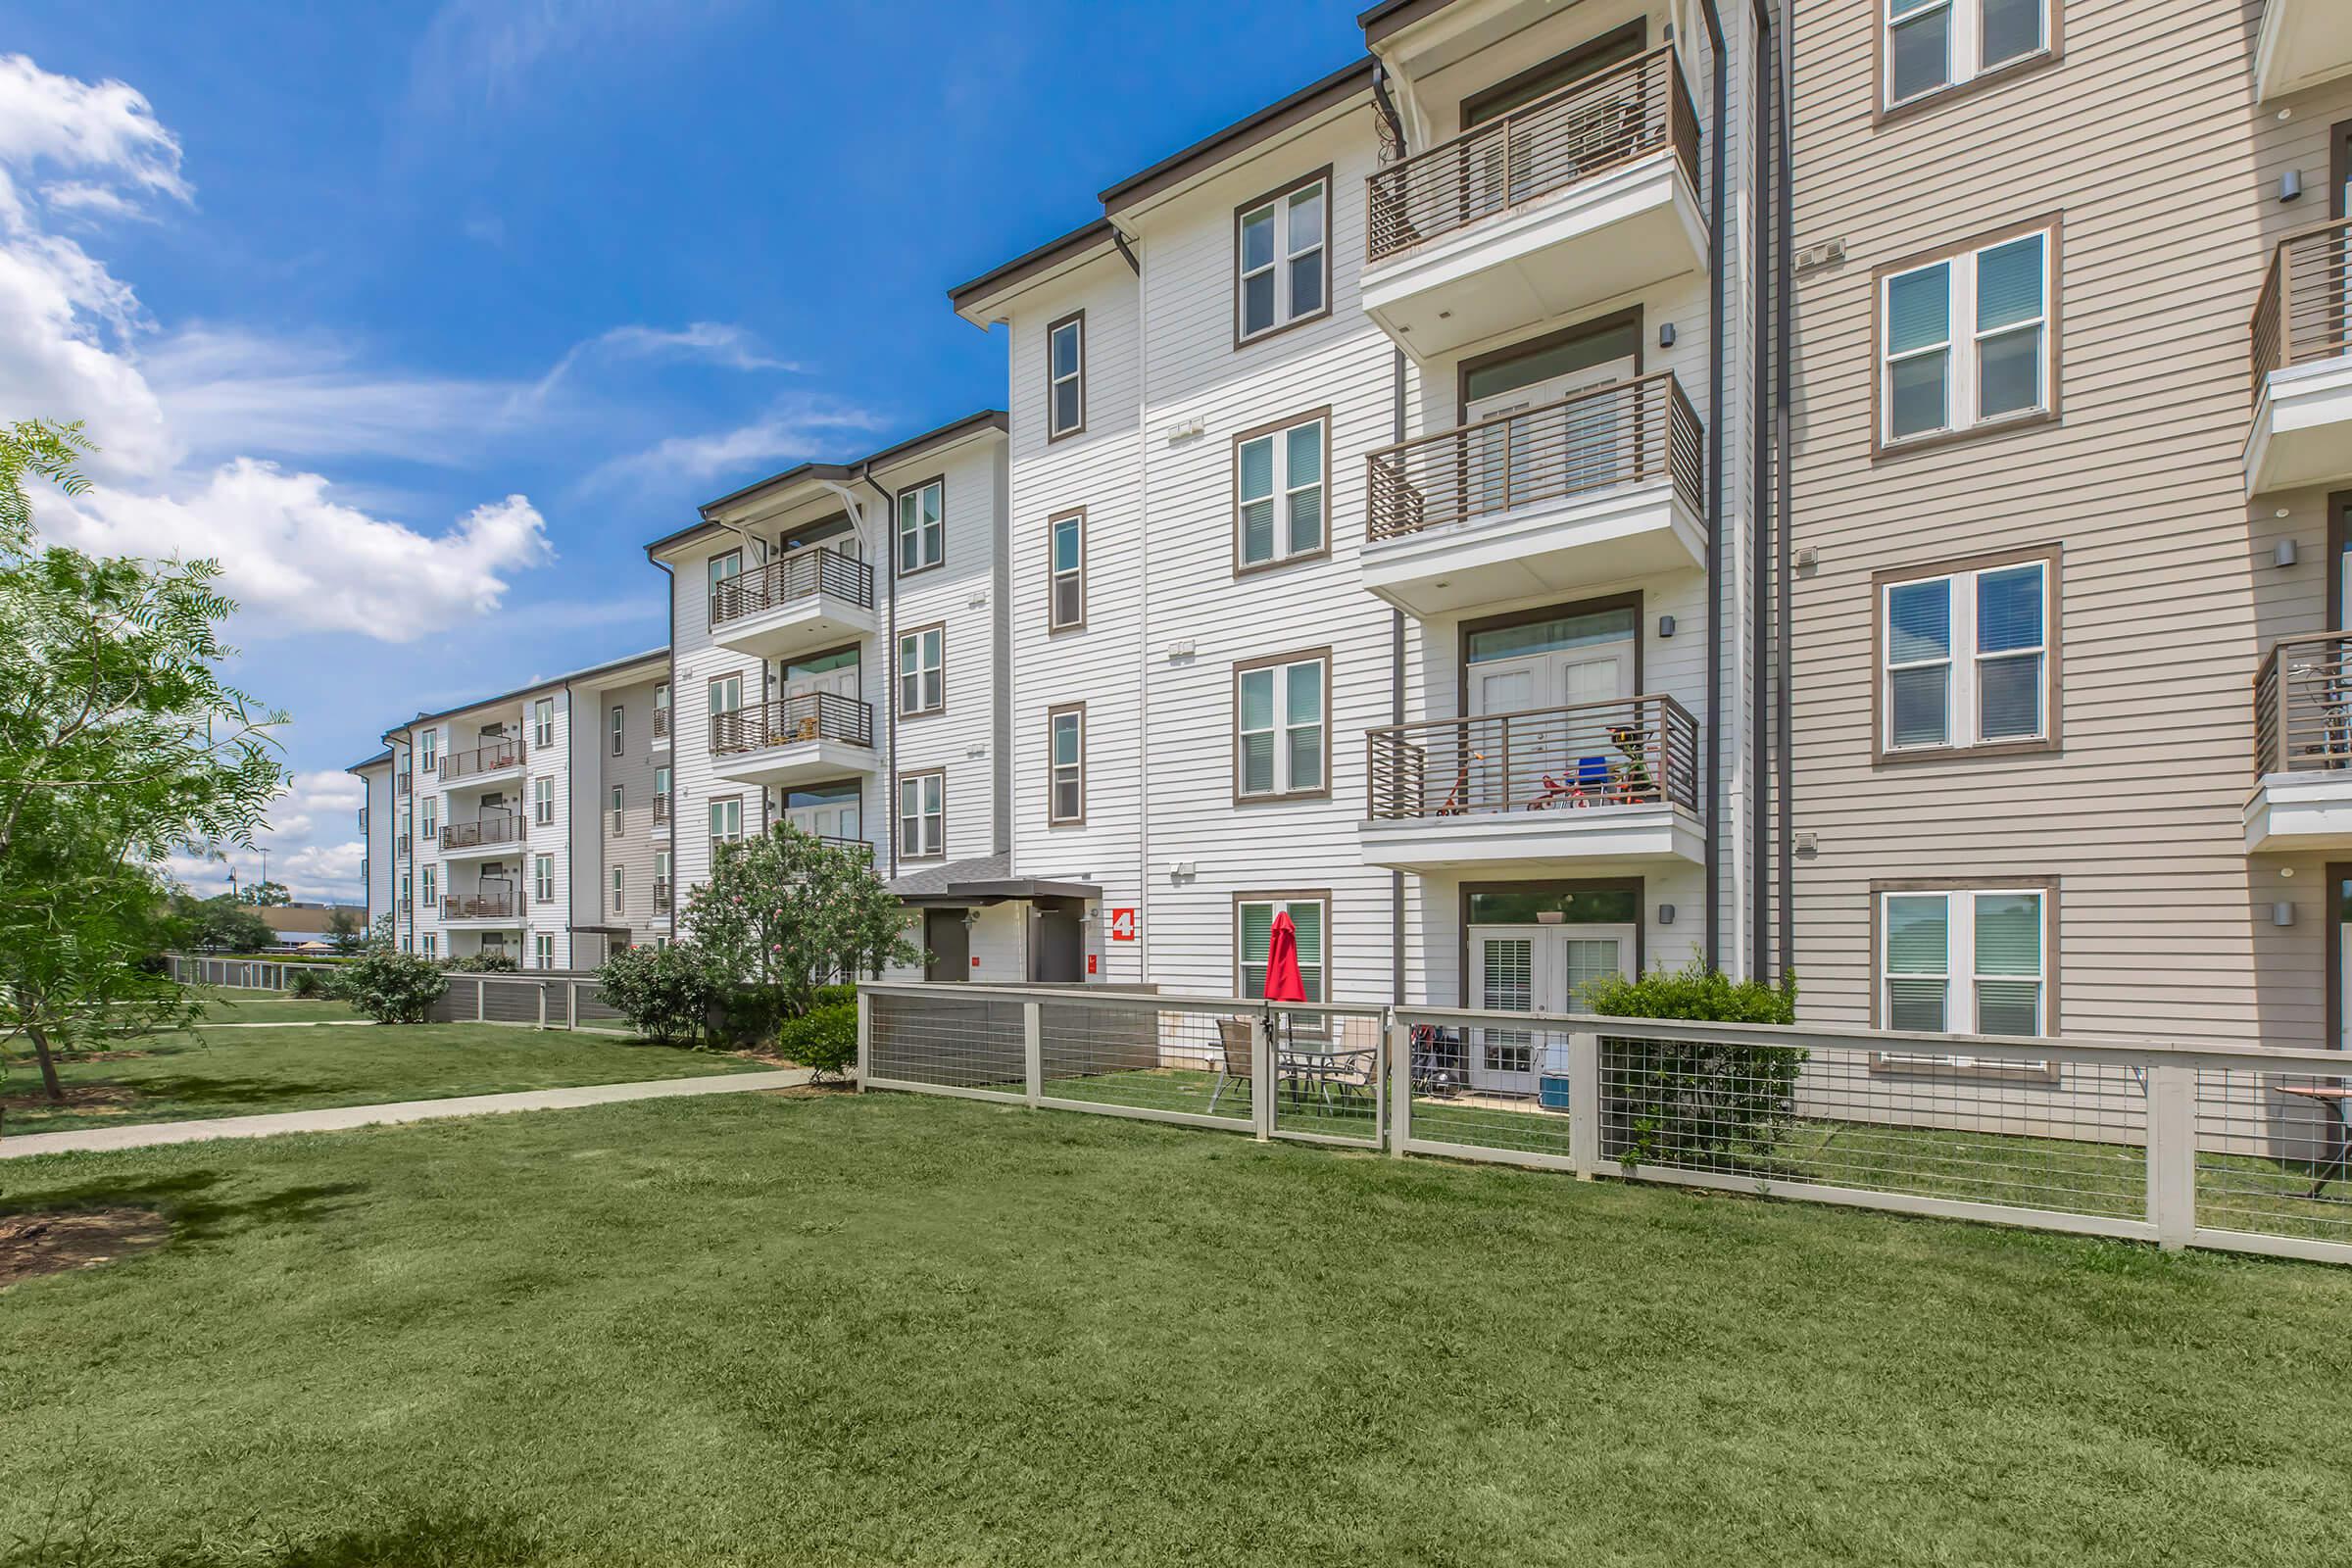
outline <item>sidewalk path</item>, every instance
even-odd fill
[[[0,1159],[79,1151],[110,1151],[177,1143],[351,1129],[366,1126],[518,1111],[574,1107],[629,1101],[796,1088],[811,1081],[808,1069],[796,1069],[577,1087],[196,1120],[81,1129],[0,1138]]]

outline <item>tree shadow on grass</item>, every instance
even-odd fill
[[[550,1544],[536,1530],[516,1519],[481,1513],[460,1505],[426,1504],[374,1524],[302,1539],[255,1519],[223,1531],[206,1530],[193,1539],[167,1544],[135,1543],[141,1531],[105,1503],[85,1495],[52,1508],[13,1542],[0,1541],[0,1563],[9,1568],[75,1568],[102,1563],[137,1564],[139,1568],[514,1568],[542,1561]]]
[[[343,1200],[368,1190],[365,1183],[347,1182],[296,1185],[242,1198],[220,1197],[221,1172],[207,1170],[164,1177],[101,1180],[69,1187],[45,1189],[16,1200],[0,1196],[0,1214],[134,1205],[155,1208],[172,1223],[174,1245],[209,1245],[267,1225],[319,1223],[352,1205]]]

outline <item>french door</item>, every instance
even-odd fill
[[[1631,972],[1637,934],[1632,925],[1578,924],[1472,927],[1470,946],[1474,1005],[1484,1010],[1561,1013],[1581,1010],[1583,990],[1594,979]],[[1472,1092],[1536,1098],[1543,1078],[1563,1076],[1566,1069],[1564,1037],[1497,1026],[1471,1030],[1468,1069]]]
[[[1606,713],[1524,718],[1512,721],[1507,748],[1499,729],[1477,728],[1468,763],[1475,785],[1471,803],[1492,807],[1536,801],[1577,783],[1587,756],[1598,758],[1603,770],[1614,760],[1605,739],[1608,726],[1622,717]],[[1633,696],[1634,646],[1630,642],[1545,651],[1473,662],[1469,668],[1470,717],[1480,717],[1616,701]]]
[[[1594,396],[1562,408],[1552,407],[1565,397],[1633,378],[1638,372],[1634,357],[1628,356],[1529,382],[1465,403],[1465,424],[1498,418],[1473,436],[1467,455],[1470,513],[1485,515],[1613,484],[1633,473],[1634,457],[1618,397]]]

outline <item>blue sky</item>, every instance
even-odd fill
[[[91,549],[219,554],[239,599],[240,680],[294,720],[283,735],[297,785],[273,817],[271,872],[306,894],[357,893],[356,791],[339,773],[406,714],[657,644],[667,634],[660,582],[642,545],[690,519],[695,504],[802,459],[853,456],[1004,398],[1004,344],[952,317],[946,288],[1098,214],[1092,193],[1360,53],[1351,3],[941,3],[773,5],[668,0],[456,0],[444,5],[0,4],[0,416],[82,416],[101,445],[90,498],[45,508],[44,529]],[[224,868],[188,865],[191,883],[219,882]]]

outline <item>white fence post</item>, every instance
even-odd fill
[[[486,1022],[486,997],[487,981],[478,977],[475,982],[476,988],[476,1022]]]
[[[1251,1020],[1252,1054],[1252,1111],[1253,1133],[1257,1142],[1271,1141],[1275,1121],[1274,1106],[1275,1080],[1274,1026],[1266,1012],[1262,1010]]]
[[[1591,1032],[1571,1032],[1567,1042],[1570,1122],[1570,1155],[1578,1179],[1592,1180],[1600,1170],[1602,1107],[1598,1035]]]
[[[1393,1157],[1403,1158],[1410,1136],[1411,1108],[1411,1026],[1400,1021],[1393,1021],[1387,1030],[1390,1063],[1391,1121],[1389,1144]]]
[[[871,997],[860,988],[857,996],[858,1028],[857,1033],[857,1091],[863,1094],[870,1073],[871,1036]]]
[[[1025,1075],[1025,1100],[1032,1108],[1041,1104],[1043,1094],[1042,1030],[1042,1004],[1035,1001],[1023,1003],[1023,1029]]]
[[[565,986],[566,1029],[576,1032],[579,1026],[578,1015],[578,981],[566,979]]]
[[[548,982],[541,981],[537,989],[537,1028],[543,1032],[548,1026]]]
[[[2188,1246],[2194,1236],[2196,1196],[2196,1073],[2193,1067],[2155,1064],[2146,1069],[2147,1131],[2146,1142],[2148,1214],[2161,1248],[2171,1251]]]

